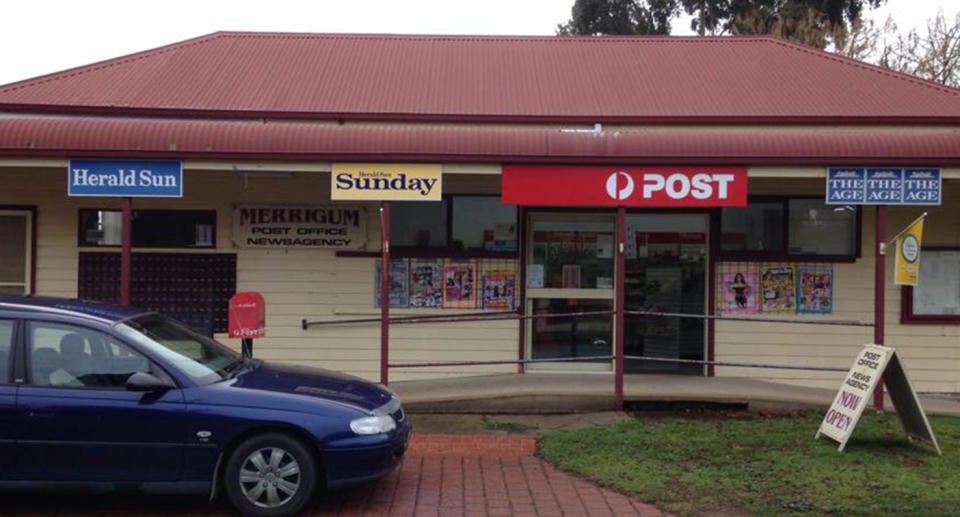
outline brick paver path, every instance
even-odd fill
[[[318,510],[323,516],[518,516],[658,516],[665,515],[654,507],[597,486],[560,471],[534,456],[536,445],[534,438],[521,436],[477,435],[415,435],[401,468],[377,483],[329,495]]]

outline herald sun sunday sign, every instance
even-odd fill
[[[512,204],[573,206],[655,206],[694,207],[745,206],[747,201],[747,169],[735,167],[656,167],[505,165],[502,176],[502,202]]]
[[[392,200],[413,201],[440,201],[442,193],[442,178],[439,164],[387,164],[365,163],[333,163],[331,178],[331,200],[349,200],[388,201]]]

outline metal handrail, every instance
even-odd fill
[[[464,314],[428,315],[418,316],[402,316],[388,319],[389,324],[432,323],[454,322],[465,321],[489,321],[512,320],[543,319],[583,316],[613,315],[615,311],[591,311],[524,315],[514,311],[485,312]],[[302,320],[302,329],[312,326],[335,325],[365,323],[382,323],[381,318],[360,318],[356,319],[315,321]]]

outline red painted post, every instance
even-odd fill
[[[389,336],[390,278],[390,252],[389,248],[390,236],[390,201],[382,201],[381,206],[381,245],[382,249],[381,264],[381,285],[380,289],[381,297],[381,339],[380,362],[380,381],[384,386],[388,385]]]
[[[616,258],[615,309],[615,379],[616,409],[622,412],[624,401],[623,389],[624,363],[624,348],[625,316],[624,312],[625,292],[625,253],[626,231],[626,208],[620,205],[617,209],[616,222],[616,247],[615,254]]]
[[[121,244],[120,279],[120,303],[128,306],[131,302],[131,285],[132,267],[131,263],[132,231],[132,199],[128,197],[124,197],[121,201],[122,207]]]
[[[885,287],[885,255],[881,252],[886,240],[886,225],[887,207],[883,205],[876,205],[875,238],[875,304],[874,327],[874,344],[884,345]],[[883,411],[884,407],[883,393],[884,395],[883,379],[881,378],[877,384],[874,393],[874,406],[877,411]]]

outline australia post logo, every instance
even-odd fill
[[[581,166],[504,166],[502,188],[504,202],[531,205],[580,206],[671,206],[676,207],[745,206],[747,193],[747,172],[745,168],[714,167],[694,168],[690,167],[672,168],[628,168]]]

